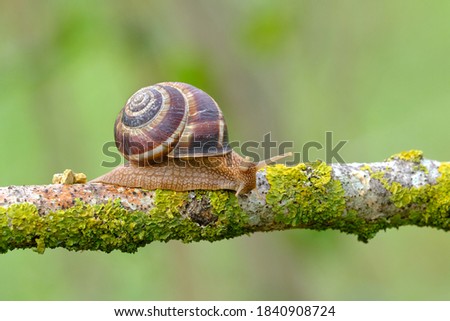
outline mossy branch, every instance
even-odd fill
[[[179,240],[186,242],[205,240],[212,241],[230,238],[254,232],[303,228],[318,230],[334,229],[357,235],[358,239],[366,242],[379,231],[406,225],[429,226],[448,231],[450,227],[450,164],[423,159],[421,152],[411,151],[395,155],[384,162],[363,164],[356,163],[327,165],[321,162],[287,167],[280,165],[269,167],[258,173],[256,190],[250,194],[237,197],[230,191],[203,191],[179,192],[159,190],[151,191],[98,184],[53,185],[37,186],[12,186],[0,188],[0,252],[22,248],[32,248],[41,254],[47,248],[63,247],[69,250],[89,250],[134,252],[140,247],[155,241]]]

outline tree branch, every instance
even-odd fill
[[[181,240],[187,242],[204,240],[213,241],[234,237],[254,232],[303,228],[318,230],[334,229],[357,235],[358,239],[366,242],[380,230],[406,225],[429,226],[448,231],[450,227],[450,164],[423,159],[421,152],[411,151],[394,155],[385,162],[362,164],[358,163],[329,165],[319,162],[288,167],[277,165],[258,172],[256,189],[250,194],[237,197],[230,191],[201,191],[179,192],[159,190],[153,191],[98,184],[91,184],[27,186],[12,186],[0,188],[0,252],[21,248],[32,248],[41,253],[47,248],[62,247],[71,250],[90,250],[134,252],[140,247],[155,241]]]

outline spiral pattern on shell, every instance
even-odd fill
[[[160,161],[166,157],[179,158],[187,158],[224,155],[232,151],[228,144],[227,128],[221,111],[217,103],[205,92],[189,84],[174,82],[165,82],[140,89],[130,97],[125,106],[120,112],[115,123],[115,138],[116,146],[126,159],[135,163]]]

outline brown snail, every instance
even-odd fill
[[[282,155],[260,162],[253,162],[240,156],[229,147],[227,127],[218,104],[205,92],[191,85],[177,82],[163,82],[139,90],[131,96],[117,117],[114,130],[116,146],[129,163],[117,167],[110,172],[90,182],[149,189],[169,189],[177,191],[200,189],[216,190],[221,189],[236,190],[236,195],[247,193],[256,187],[256,172],[267,164],[289,155]]]

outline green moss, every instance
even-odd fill
[[[388,221],[384,218],[380,218],[376,220],[372,220],[366,219],[359,213],[355,210],[348,210],[342,218],[341,220],[337,221],[333,228],[339,230],[348,234],[353,234],[357,235],[359,241],[366,243],[376,235],[380,230],[384,230],[389,227]]]
[[[445,230],[450,230],[450,163],[442,163],[438,170],[441,175],[437,179],[435,184],[431,185],[429,184],[418,187],[411,187],[403,186],[397,182],[390,183],[385,177],[385,173],[381,171],[371,175],[371,177],[379,180],[390,193],[390,201],[399,209],[399,213],[392,216],[388,221],[388,227],[396,227],[404,225],[430,226]]]
[[[322,162],[318,162],[310,164],[299,164],[294,167],[287,168],[281,165],[272,166],[267,168],[267,178],[271,187],[266,199],[275,214],[275,221],[294,227],[300,227],[321,230],[330,228],[337,229],[350,233],[359,234],[362,229],[356,226],[351,227],[346,223],[351,222],[357,225],[365,222],[355,220],[350,213],[344,214],[345,204],[344,191],[339,181],[332,179],[331,175],[332,167]]]
[[[426,214],[422,219],[423,223],[443,229],[448,230],[450,229],[450,163],[442,163],[438,169],[441,176],[437,180],[437,184],[430,187],[427,193],[427,199],[429,203]]]
[[[205,240],[213,241],[237,236],[246,232],[245,228],[247,220],[245,213],[240,209],[236,198],[233,193],[224,191],[210,192],[205,192],[205,196],[210,197],[212,210],[219,218],[209,226],[202,226],[190,219],[186,212],[182,215],[188,196],[187,192],[155,191],[155,206],[150,212],[128,211],[121,206],[120,200],[111,201],[106,204],[90,206],[78,200],[72,208],[46,214],[41,216],[34,205],[26,204],[13,205],[7,209],[0,208],[0,222],[1,226],[0,247],[1,254],[16,248],[34,248],[37,252],[42,253],[48,248],[62,247],[71,250],[99,250],[107,252],[117,249],[124,252],[134,252],[141,246],[156,241],[180,240],[186,242]]]
[[[243,211],[239,205],[237,197],[232,192],[226,191],[210,191],[206,192],[214,214],[218,216],[218,219],[213,226],[210,225],[206,226],[202,234],[205,239],[212,240],[222,237],[229,238],[237,235],[241,235],[249,232],[248,221],[248,215]]]
[[[192,220],[188,217],[182,216],[180,211],[188,199],[188,193],[184,192],[162,191],[157,191],[155,202],[156,207],[150,212],[152,219],[148,224],[150,227],[147,234],[152,237],[149,242],[154,240],[165,241],[176,239],[186,242],[198,241],[203,240],[214,241],[220,239],[236,237],[246,232],[247,215],[240,209],[237,199],[232,192],[224,191],[197,191],[197,201],[201,201],[203,197],[210,203],[212,213],[207,214],[217,216],[217,220],[206,226],[202,226]],[[193,209],[186,209],[186,215],[190,215]],[[208,209],[200,209],[208,212]],[[205,215],[205,213],[201,213],[198,215]]]
[[[35,231],[41,231],[45,223],[43,219],[39,216],[36,206],[26,203],[22,204],[15,204],[6,209],[4,208],[0,208],[1,239],[0,242],[0,252],[3,253],[7,251],[9,246],[15,247],[17,245],[24,244],[28,247],[33,247],[41,252],[43,252],[42,246],[38,249],[37,246],[36,239],[39,239],[39,234],[36,234]]]
[[[296,167],[288,168],[277,166],[267,168],[267,175],[271,188],[267,196],[267,202],[272,208],[275,213],[275,220],[293,227],[308,228],[319,230],[330,228],[357,235],[359,240],[366,241],[373,237],[380,230],[407,225],[431,226],[446,230],[450,229],[450,163],[443,163],[438,170],[441,174],[435,185],[426,185],[422,187],[405,187],[397,182],[389,182],[385,177],[385,171],[371,173],[371,178],[379,180],[390,193],[390,202],[399,209],[398,213],[389,218],[384,217],[370,220],[363,217],[363,213],[358,213],[351,209],[346,209],[344,192],[339,182],[332,179],[331,174],[331,168],[323,163],[315,163],[313,164],[300,164]]]
[[[150,212],[128,211],[122,207],[120,200],[111,201],[102,205],[88,205],[78,200],[72,208],[41,215],[34,205],[24,203],[10,206],[6,209],[0,207],[0,252],[4,253],[10,250],[20,248],[32,248],[42,254],[46,249],[61,247],[71,250],[99,250],[107,252],[117,249],[124,252],[135,252],[138,248],[154,241],[180,240],[186,242],[205,240],[213,241],[233,237],[252,232],[255,227],[250,225],[248,215],[240,208],[237,197],[231,191],[197,191],[195,200],[202,206],[192,207],[190,192],[156,191],[154,201],[155,206]],[[301,164],[289,168],[279,165],[267,168],[267,178],[271,186],[266,198],[276,228],[308,228],[316,230],[334,229],[357,235],[360,240],[366,241],[374,236],[379,230],[411,224],[421,226],[431,226],[445,230],[450,230],[450,163],[442,163],[439,168],[440,175],[434,185],[425,185],[419,188],[403,186],[397,182],[389,182],[384,171],[371,173],[371,179],[378,179],[390,194],[390,201],[399,211],[388,218],[365,219],[364,214],[348,208],[345,193],[339,181],[332,179],[332,168],[321,161],[310,164]],[[201,217],[214,218],[201,225],[194,218],[194,214]]]
[[[150,213],[151,217],[160,217],[164,219],[171,219],[178,215],[180,207],[188,200],[188,192],[179,192],[168,190],[155,190],[155,206]]]

